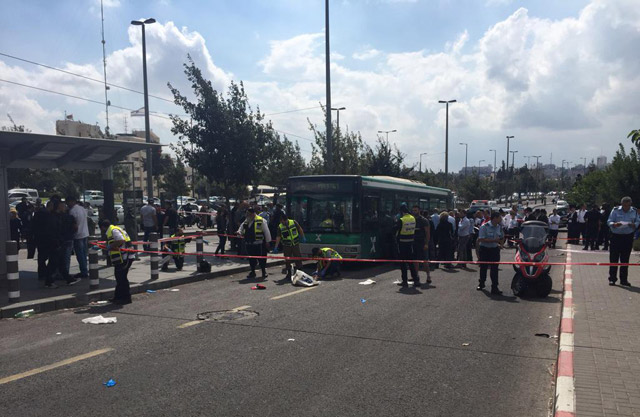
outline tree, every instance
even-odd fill
[[[174,148],[179,158],[183,159],[211,182],[215,182],[222,186],[223,193],[228,199],[234,189],[251,184],[257,184],[260,172],[265,165],[267,158],[266,148],[274,143],[277,139],[274,131],[270,124],[263,123],[264,116],[258,110],[255,114],[251,108],[242,83],[231,82],[226,96],[214,89],[212,83],[204,77],[189,55],[188,62],[184,64],[185,74],[192,86],[196,102],[189,101],[187,97],[169,83],[168,85],[174,97],[174,102],[184,109],[190,120],[183,119],[172,115],[172,133],[178,135],[180,141]]]
[[[360,132],[349,132],[347,129],[343,135],[342,129],[334,128],[334,135],[332,136],[333,150],[332,158],[333,162],[333,174],[356,175],[366,174],[368,165],[367,156],[368,148],[363,141]],[[313,124],[308,119],[309,125],[309,129],[313,132],[316,144],[312,144],[312,157],[309,166],[311,173],[316,174],[325,174],[328,172],[327,165],[327,149],[326,130],[319,130],[317,126]],[[322,126],[326,126],[326,108],[322,107],[325,115],[325,122]]]
[[[640,129],[636,129],[636,130],[631,131],[627,137],[628,138],[630,138],[632,143],[634,143],[639,150],[640,150]]]
[[[264,166],[260,175],[261,180],[266,184],[277,186],[281,186],[286,184],[287,180],[290,176],[303,175],[307,172],[306,162],[302,156],[299,145],[288,140],[285,135],[284,140],[276,140],[269,148],[268,160]]]
[[[395,145],[392,147],[388,140],[378,137],[375,151],[370,148],[367,149],[367,170],[369,175],[383,175],[399,177],[408,177],[413,170],[413,167],[407,167],[403,165],[406,155],[401,152]]]
[[[189,187],[186,182],[186,177],[187,173],[184,164],[179,159],[175,164],[172,162],[169,168],[165,172],[160,182],[159,187],[169,194],[174,197],[178,196],[185,195],[189,192]]]

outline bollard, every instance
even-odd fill
[[[151,253],[150,256],[150,268],[151,280],[157,280],[159,277],[159,267],[160,255],[156,253]],[[158,233],[150,233],[150,250],[153,252],[159,251]]]
[[[89,252],[89,270],[90,290],[95,290],[99,288],[99,273],[98,254],[98,250],[90,247]]]
[[[6,241],[6,264],[8,284],[8,293],[9,303],[15,303],[20,301],[20,288],[18,262],[18,243],[15,241]]]
[[[196,237],[196,246],[197,258],[196,260],[197,264],[197,268],[199,268],[199,266],[203,260],[204,259],[203,254],[203,236],[200,235]]]

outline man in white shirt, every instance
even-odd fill
[[[458,224],[458,261],[469,261],[468,255],[469,255],[468,247],[470,244],[470,239],[473,225],[472,227],[471,221],[466,215],[466,211],[461,209],[459,212],[460,216],[460,220]],[[458,264],[457,267],[460,268],[466,268],[466,264]]]
[[[557,209],[553,209],[552,214],[548,217],[549,229],[549,239],[550,243],[549,244],[551,248],[556,248],[556,244],[558,233],[559,226],[561,218],[557,213]]]
[[[580,236],[582,239],[582,244],[585,244],[586,240],[586,223],[585,214],[587,213],[586,204],[582,204],[580,208],[577,212],[577,220],[579,231]]]
[[[140,210],[141,222],[143,227],[144,233],[143,241],[147,242],[151,233],[157,231],[157,212],[152,199],[149,199],[147,205],[143,206]],[[148,245],[145,245],[145,250],[148,250]]]
[[[69,214],[75,218],[76,229],[73,240],[73,246],[80,271],[74,278],[88,278],[88,239],[89,235],[87,222],[88,214],[86,209],[81,205],[77,203],[77,198],[72,196],[66,198],[66,202],[69,208]]]

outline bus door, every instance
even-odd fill
[[[365,193],[362,199],[361,222],[361,258],[382,258],[387,254],[388,250],[386,247],[388,240],[385,240],[385,230],[386,221],[389,216],[385,214],[382,206],[380,196],[373,193]],[[391,228],[393,224],[391,220]]]

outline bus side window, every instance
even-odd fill
[[[363,199],[363,206],[361,211],[362,215],[362,224],[364,230],[369,230],[377,228],[379,223],[380,209],[380,202],[379,197],[373,196],[364,196]]]

